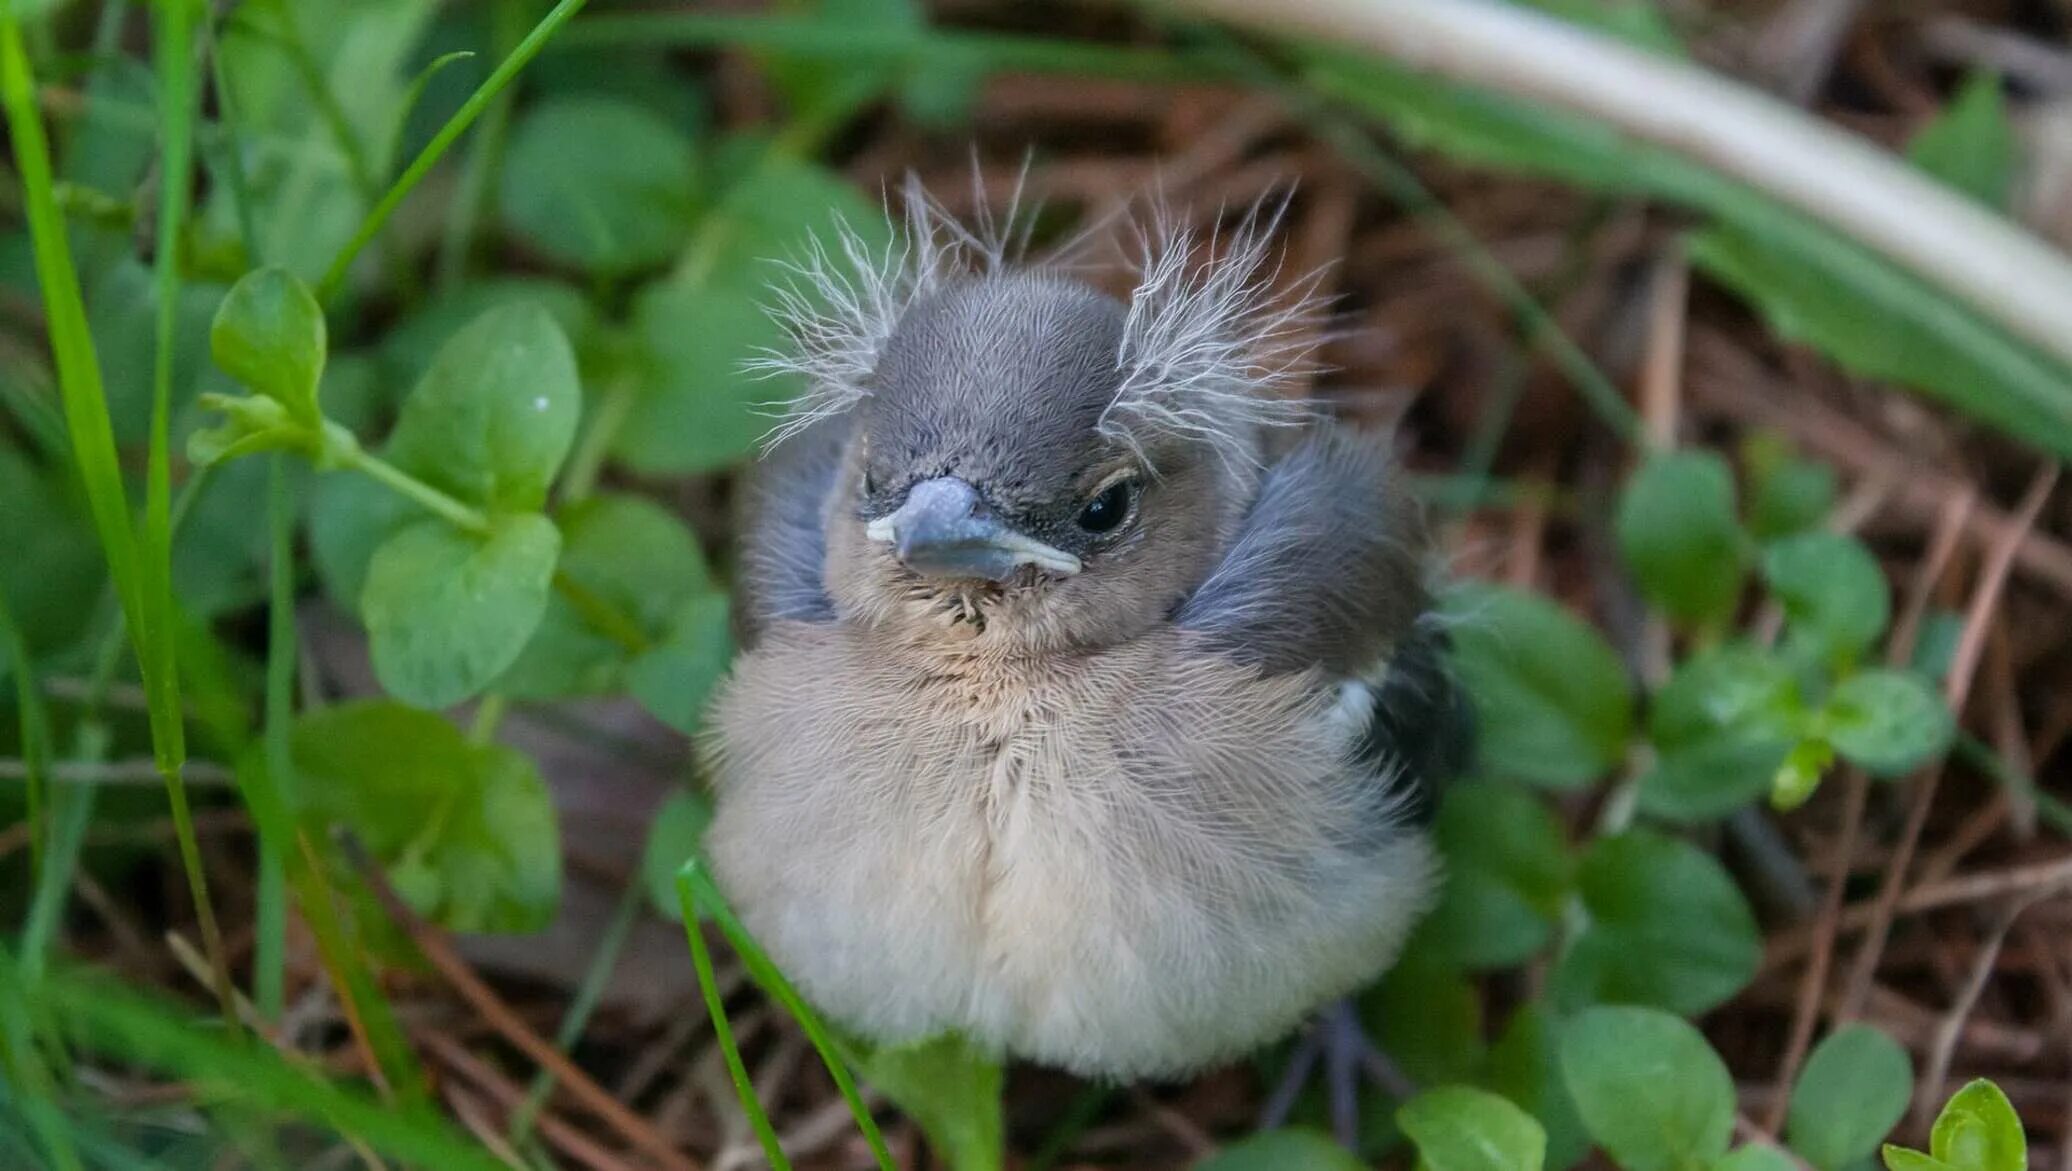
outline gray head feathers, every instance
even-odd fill
[[[1132,225],[1124,267],[1135,278],[1114,360],[1119,382],[1095,427],[1102,436],[1140,452],[1155,438],[1181,438],[1207,444],[1228,460],[1257,461],[1256,429],[1301,423],[1311,416],[1307,405],[1287,392],[1311,366],[1322,308],[1316,272],[1283,285],[1269,247],[1284,201],[1252,208],[1232,231],[1203,234],[1163,205]],[[765,352],[748,367],[764,374],[797,373],[806,385],[764,441],[767,450],[821,420],[847,412],[868,394],[885,347],[907,312],[923,299],[957,280],[1012,272],[1061,270],[1083,240],[1039,260],[1026,256],[1034,217],[1021,215],[1019,184],[1004,216],[994,217],[981,197],[975,224],[962,223],[909,176],[902,189],[903,227],[890,247],[876,248],[847,223],[837,223],[830,239],[814,239],[784,268],[785,278],[773,287],[771,312],[790,338],[787,350]]]

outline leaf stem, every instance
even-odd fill
[[[544,47],[557,30],[585,6],[587,0],[560,0],[441,128],[395,181],[363,220],[355,234],[337,254],[319,284],[315,294],[320,302],[327,301],[340,290],[355,258],[378,233],[408,195],[453,144],[485,110],[491,102]]]
[[[430,485],[361,448],[355,448],[344,459],[344,466],[364,474],[460,528],[475,535],[488,535],[492,528],[489,518],[481,511]]]

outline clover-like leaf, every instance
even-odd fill
[[[1873,1153],[1904,1115],[1913,1093],[1912,1071],[1906,1051],[1881,1030],[1856,1023],[1834,1031],[1812,1051],[1791,1092],[1785,1135],[1792,1148],[1821,1171],[1838,1171]]]
[[[494,510],[523,511],[540,509],[572,440],[580,411],[581,393],[574,354],[559,326],[545,308],[527,300],[487,311],[447,341],[405,401],[399,422],[385,450],[390,461],[467,502]]]
[[[690,233],[696,179],[693,143],[661,116],[631,102],[597,95],[549,99],[526,112],[514,131],[502,165],[499,201],[504,222],[518,235],[563,263],[601,273],[618,273],[664,262],[679,250]]]
[[[1908,143],[1907,155],[1918,166],[1944,182],[1998,211],[2006,209],[2018,161],[2017,133],[2007,112],[2001,79],[1982,70],[1969,76],[1947,108]]]
[[[694,536],[682,521],[653,501],[629,495],[603,494],[564,509],[558,517],[564,544],[558,567],[564,584],[551,599],[536,632],[518,659],[498,681],[498,689],[514,697],[540,699],[623,690],[628,663],[671,637],[679,609],[693,598],[715,595],[718,591]]]
[[[1620,660],[1597,632],[1552,601],[1529,593],[1485,585],[1467,585],[1455,591],[1444,604],[1453,625],[1453,663],[1479,714],[1481,760],[1490,773],[1556,788],[1575,788],[1599,777],[1623,758],[1632,720],[1632,691]]]
[[[647,712],[689,736],[699,731],[706,702],[724,675],[733,653],[729,616],[729,599],[724,593],[706,592],[690,596],[675,614],[664,640],[632,661],[627,672],[628,690]]]
[[[1733,1151],[1713,1165],[1711,1171],[1798,1171],[1803,1165],[1779,1147],[1765,1143],[1750,1143]]]
[[[643,855],[643,875],[652,908],[666,919],[681,921],[682,904],[677,887],[677,876],[683,865],[699,853],[705,831],[714,816],[711,799],[703,793],[686,790],[675,794],[658,810],[651,824]]]
[[[1732,1135],[1736,1106],[1734,1086],[1728,1070],[1701,1033],[1681,1019],[1660,1010],[1628,1007],[1601,1007],[1585,1010],[1564,1026],[1560,1063],[1584,1123],[1592,1134],[1624,1171],[1703,1171],[1726,1154]]]
[[[1656,766],[1643,778],[1639,796],[1641,807],[1652,815],[1680,821],[1700,821],[1725,816],[1761,796],[1798,737],[1805,717],[1796,673],[1776,656],[1749,647],[1724,647],[1705,652],[1681,664],[1650,705],[1649,732],[1657,753]]]
[[[1738,601],[1746,569],[1748,542],[1737,521],[1732,473],[1724,460],[1712,452],[1684,451],[1655,457],[1637,472],[1621,494],[1616,520],[1616,533],[1620,549],[1644,596],[1672,617],[1691,625],[1714,626],[1730,617]]]
[[[1931,1131],[1931,1156],[1960,1171],[2021,1171],[2027,1165],[2026,1138],[2020,1119],[2003,1091],[1991,1081],[1980,1079],[1968,1083],[1945,1104]]]
[[[1874,774],[1886,777],[1901,776],[1946,751],[1955,735],[1955,719],[1940,695],[1924,677],[1905,671],[1873,670],[1851,675],[1834,688],[1822,713],[1828,739],[1844,757]]]
[[[1544,1129],[1529,1114],[1499,1095],[1465,1086],[1446,1086],[1421,1093],[1398,1110],[1397,1121],[1418,1152],[1419,1166],[1426,1171],[1541,1171],[1547,1147]]]
[[[469,932],[528,932],[545,927],[559,899],[561,850],[553,804],[532,761],[507,746],[472,744],[448,720],[391,701],[353,701],[318,709],[299,718],[291,734],[295,802],[302,816],[323,830],[334,824],[348,828],[386,869],[399,894],[418,912],[453,930]]]
[[[373,554],[360,600],[361,614],[369,633],[375,672],[389,694],[420,707],[445,707],[473,695],[495,679],[521,652],[544,613],[561,542],[553,522],[538,514],[516,514],[495,519],[487,536],[465,532],[439,519],[415,520],[392,535]]]
[[[1761,959],[1761,938],[1746,900],[1716,859],[1687,843],[1640,829],[1596,841],[1583,859],[1578,883],[1588,921],[1555,970],[1554,991],[1563,1004],[1579,1007],[1598,1002],[1650,1005],[1689,1015],[1705,1011],[1731,998],[1752,979]]]
[[[1574,882],[1574,867],[1560,823],[1544,803],[1525,790],[1498,783],[1474,783],[1451,788],[1443,795],[1433,832],[1447,866],[1440,904],[1417,930],[1417,949],[1467,969],[1502,967],[1524,962],[1546,945],[1559,921],[1562,906]]]
[[[1852,663],[1883,634],[1890,620],[1890,588],[1885,576],[1867,549],[1855,539],[1835,533],[1811,532],[1773,543],[1764,557],[1764,576],[1786,612],[1791,638],[1817,660],[1831,665]]]
[[[210,331],[210,350],[217,365],[248,389],[281,405],[296,425],[314,431],[322,424],[317,392],[326,360],[327,334],[323,311],[307,287],[288,270],[271,266],[248,273],[232,287],[219,306]]]
[[[1757,540],[1766,542],[1808,531],[1818,527],[1833,508],[1836,495],[1836,473],[1830,465],[1796,456],[1781,439],[1766,434],[1753,436],[1742,445],[1741,455],[1750,486],[1746,523]]]
[[[1546,1135],[1546,1163],[1557,1171],[1573,1166],[1583,1158],[1591,1144],[1561,1069],[1558,1042],[1560,1024],[1543,1001],[1534,1000],[1518,1008],[1487,1055],[1483,1079],[1488,1086],[1533,1115]]]
[[[998,1055],[984,1052],[955,1035],[946,1035],[919,1042],[876,1048],[861,1061],[859,1073],[920,1126],[936,1154],[948,1168],[997,1166],[1005,1141],[1002,1108],[1004,1070]]]

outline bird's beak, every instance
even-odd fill
[[[865,533],[870,539],[889,543],[900,561],[914,571],[933,577],[1005,581],[1022,565],[1033,565],[1054,574],[1071,575],[1081,571],[1080,558],[1014,530],[995,517],[976,489],[960,478],[945,476],[915,484],[898,510],[869,524]]]

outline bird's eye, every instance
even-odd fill
[[[1137,484],[1134,480],[1124,479],[1109,485],[1087,503],[1076,518],[1077,525],[1086,532],[1099,535],[1114,531],[1127,519],[1135,499]]]
[[[867,467],[863,475],[862,487],[863,493],[867,498],[877,495],[878,485],[874,475]]]

